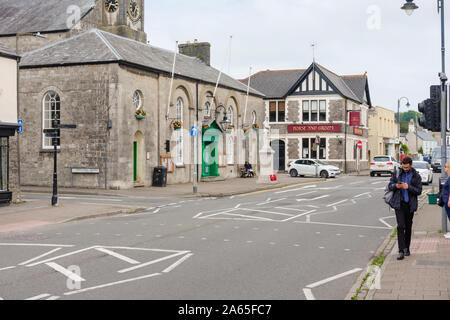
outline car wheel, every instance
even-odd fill
[[[293,177],[297,177],[298,175],[298,173],[296,169],[292,169],[290,172],[290,176]]]
[[[328,178],[328,172],[324,170],[324,172],[323,170],[320,174],[321,178],[325,178],[324,179]]]
[[[371,177],[374,177],[375,175],[372,171],[370,174]]]
[[[381,177],[381,174],[377,174],[378,177]]]

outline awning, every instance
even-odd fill
[[[18,124],[14,123],[12,123],[0,122],[0,137],[5,137],[14,136],[17,130],[20,126]]]

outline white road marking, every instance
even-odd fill
[[[17,267],[15,266],[12,266],[8,267],[0,269],[0,271],[9,270]]]
[[[298,202],[307,201],[314,201],[322,199],[329,197],[331,196],[329,195],[322,195],[324,196],[320,196],[312,199],[297,199]]]
[[[389,181],[376,181],[378,182],[374,182],[370,184],[375,185],[383,183],[384,184],[388,182]]]
[[[275,194],[279,194],[291,192],[303,190],[311,188],[314,188],[318,186],[315,185],[311,185],[313,186],[308,186],[299,188],[291,189],[288,190],[275,192]]]
[[[67,269],[58,264],[53,262],[46,263],[46,265],[47,265],[56,271],[60,272],[62,274],[73,281],[78,282],[84,282],[85,280],[78,275]]]
[[[34,261],[44,257],[53,253],[60,250],[62,248],[57,248],[55,249],[54,249],[48,252],[34,258],[28,260],[19,264],[20,265],[26,265]]]
[[[112,286],[116,285],[130,282],[144,279],[154,277],[162,274],[160,273],[154,273],[156,274],[152,274],[140,277],[129,279],[111,283],[106,284],[98,286],[87,288],[75,291],[64,293],[64,295],[69,296],[67,295],[72,295],[85,292]]]
[[[362,197],[362,196],[371,194],[371,192],[368,192],[354,196],[354,198],[357,198]]]
[[[296,195],[298,197],[299,197],[315,193],[318,191],[310,191],[312,192],[308,192]]]
[[[364,181],[360,181],[356,182],[350,183],[350,185],[353,185],[365,183]]]
[[[75,251],[59,256],[51,258],[46,260],[40,261],[30,264],[27,265],[27,267],[31,267],[48,262],[52,261],[68,256],[83,252],[97,247],[98,246],[94,246]]]
[[[312,210],[292,217],[282,221],[282,222],[286,222],[306,215],[309,215],[317,211],[318,210]]]
[[[360,268],[356,268],[347,272],[331,277],[306,286],[306,288],[312,289],[322,285],[336,280],[347,276],[357,272],[364,270]]]
[[[295,221],[295,223],[309,224],[328,225],[333,226],[352,227],[363,228],[374,229],[378,229],[389,230],[392,228],[384,227],[372,226],[354,225],[345,224],[329,223],[315,222],[311,222]],[[383,239],[385,238],[383,237],[379,237]]]
[[[175,269],[175,268],[188,259],[192,256],[194,255],[192,253],[183,257],[173,264],[161,272],[166,273],[168,273]]]
[[[41,294],[30,298],[24,299],[27,300],[37,300],[51,296],[50,294]]]
[[[331,207],[344,203],[348,201],[348,199],[344,199],[346,200],[339,201],[339,202],[328,205],[327,206],[327,207]]]
[[[240,207],[242,205],[240,204],[239,204],[235,206],[236,209]]]
[[[269,211],[265,210],[261,210],[253,209],[242,208],[241,210],[255,212],[266,213],[278,215],[287,216],[292,216],[289,214],[282,213]]]
[[[57,300],[61,297],[57,296],[53,296],[47,299],[45,300]]]
[[[388,217],[380,218],[379,221],[388,227],[392,229],[393,228],[395,228],[389,224],[385,221],[383,220],[389,218],[393,218],[396,216],[392,216]]]
[[[286,198],[279,199],[275,200],[271,200],[269,197],[269,199],[262,203],[256,204],[259,206],[271,203],[282,201],[288,199]]]
[[[75,245],[68,245],[50,244],[36,244],[18,243],[0,243],[0,246],[33,246],[50,247],[72,247]]]
[[[318,190],[335,190],[340,188],[344,186],[343,185],[339,185],[339,186],[332,187],[318,188]]]
[[[120,254],[103,248],[96,248],[96,250],[112,256],[119,259],[129,263],[132,264],[139,264],[139,262],[135,260]]]
[[[158,259],[148,262],[138,265],[133,267],[120,270],[118,273],[125,273],[139,269],[156,263],[170,259],[181,255],[184,254],[191,253],[188,251],[182,251],[184,252],[179,252],[175,254],[174,254]]]
[[[158,213],[161,209],[162,208],[158,208],[154,211],[152,212],[154,213]]]
[[[316,300],[313,294],[311,289],[306,288],[304,289],[303,290],[304,294],[307,300]]]

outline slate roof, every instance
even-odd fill
[[[122,37],[97,29],[93,29],[72,37],[24,54],[19,68],[24,68],[50,66],[59,66],[79,64],[114,62],[128,63],[140,67],[148,68],[157,72],[163,72],[171,74],[173,65],[174,52],[145,44],[137,41]],[[179,76],[202,81],[215,85],[220,71],[209,66],[198,59],[180,54],[177,54],[175,74]],[[247,87],[237,80],[227,75],[222,73],[219,85],[241,91],[246,93]],[[263,96],[263,94],[251,88],[250,93],[254,95]]]
[[[19,57],[14,51],[5,46],[0,43],[0,55],[2,56],[6,56],[15,59]]]
[[[80,18],[83,18],[95,5],[95,0],[0,0],[0,35],[12,35],[25,32],[43,32],[69,30],[71,28],[67,24],[67,20],[71,17],[72,13],[67,13],[69,6],[75,5],[81,9]]]
[[[251,87],[265,94],[267,99],[284,99],[290,92],[296,88],[307,74],[314,68],[323,73],[340,92],[345,97],[360,103],[366,103],[371,105],[370,96],[367,96],[367,102],[364,98],[364,94],[368,84],[367,75],[345,76],[340,76],[317,63],[313,63],[307,70],[290,70],[272,71],[270,70],[259,72],[251,76]],[[248,85],[248,78],[240,81]]]
[[[255,89],[265,94],[266,98],[273,99],[282,97],[290,90],[293,85],[303,74],[307,70],[281,70],[275,71],[267,70],[255,74],[251,76],[250,86]],[[248,86],[248,78],[240,81]]]
[[[437,142],[435,138],[428,132],[424,131],[418,131],[417,134],[420,139],[424,141],[432,141]]]

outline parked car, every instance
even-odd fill
[[[413,167],[417,170],[420,175],[422,179],[422,183],[425,184],[429,184],[433,182],[433,171],[430,164],[424,161],[414,161],[413,163]]]
[[[319,176],[322,178],[334,178],[342,173],[339,168],[328,164],[322,161],[314,159],[299,159],[295,160],[288,164],[288,171],[291,177],[304,176]]]
[[[383,174],[388,174],[392,175],[395,171],[395,169],[400,167],[400,163],[395,160],[392,156],[375,156],[373,160],[370,164],[370,176],[373,177],[376,175],[380,177],[382,173]]]
[[[431,166],[433,170],[433,172],[441,173],[441,147],[435,147],[432,152],[431,155]],[[447,160],[449,160],[450,158],[450,148],[447,148]]]

